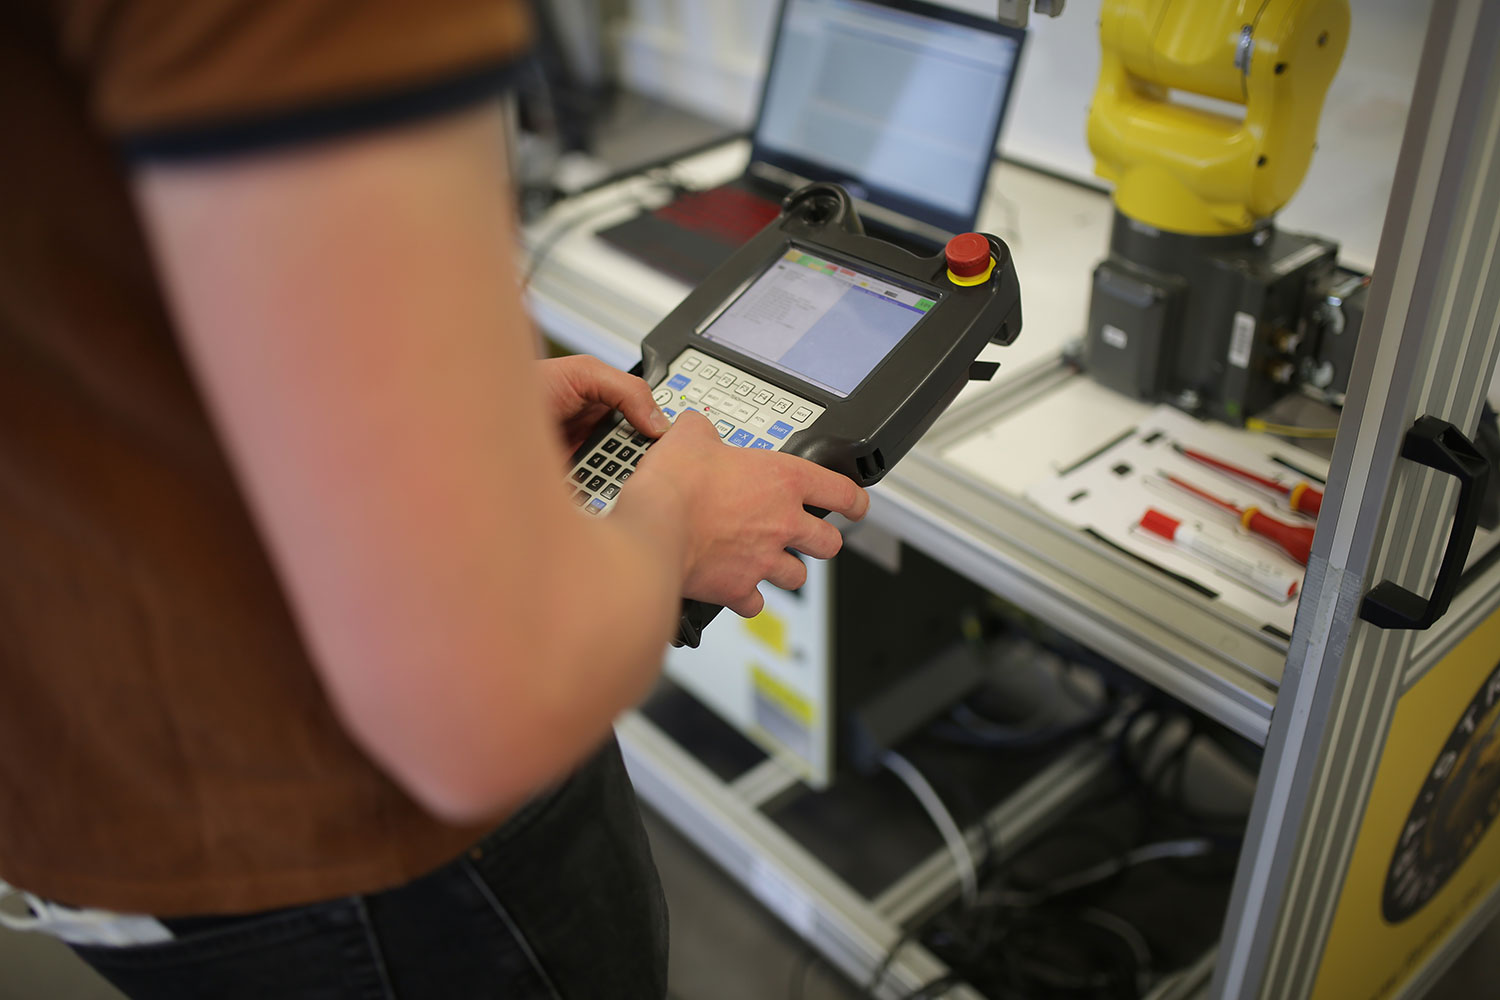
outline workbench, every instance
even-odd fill
[[[1461,425],[1478,411],[1500,348],[1495,306],[1500,290],[1500,174],[1496,158],[1500,79],[1493,66],[1464,78],[1464,68],[1490,59],[1500,20],[1469,2],[1435,12],[1375,275],[1389,293],[1373,303],[1338,441],[1328,462],[1329,488],[1295,627],[1281,631],[1225,608],[1042,511],[1002,472],[981,476],[963,455],[997,428],[1029,441],[1017,461],[1037,462],[1035,442],[1053,434],[1070,454],[1082,454],[1149,416],[1149,408],[1096,386],[1069,361],[1086,326],[1092,265],[1105,255],[1113,209],[1105,192],[1005,161],[994,167],[978,227],[1008,241],[1023,289],[1024,328],[1016,344],[981,355],[1002,365],[995,381],[974,384],[873,492],[869,520],[1267,750],[1221,948],[1157,995],[1272,998],[1417,996],[1500,905],[1500,835],[1478,838],[1430,893],[1421,919],[1361,923],[1358,880],[1386,867],[1423,773],[1397,772],[1380,752],[1389,741],[1426,764],[1442,751],[1468,697],[1484,689],[1500,638],[1500,564],[1482,535],[1449,612],[1426,631],[1384,631],[1360,619],[1363,594],[1383,576],[1425,594],[1435,573],[1455,498],[1447,480],[1401,462],[1401,444],[1415,414],[1434,413]],[[618,726],[638,789],[724,868],[857,982],[902,941],[902,923],[952,887],[939,854],[897,892],[866,900],[818,865],[758,811],[796,783],[773,759],[732,783],[722,782],[638,714]],[[749,144],[735,141],[565,200],[527,230],[527,300],[540,329],[555,342],[626,368],[638,361],[638,342],[686,293],[688,288],[602,243],[593,233],[668,199],[671,183],[707,188],[737,175],[745,166]],[[1011,837],[1059,812],[1103,765],[1099,749],[1082,746],[1022,788],[994,815]],[[929,953],[906,943],[889,964],[884,996],[919,987],[941,969]],[[1402,952],[1374,987],[1349,971],[1351,939]],[[1090,417],[1070,428],[1058,416],[1076,410]]]

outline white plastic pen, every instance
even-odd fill
[[[1248,554],[1206,532],[1197,523],[1186,523],[1151,507],[1141,518],[1140,527],[1211,564],[1233,578],[1283,604],[1295,597],[1300,585],[1300,577],[1271,561]]]

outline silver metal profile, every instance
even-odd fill
[[[798,775],[773,755],[737,779],[730,786],[732,793],[741,801],[754,808],[769,810],[784,799],[793,796],[803,789]]]
[[[1484,901],[1479,904],[1461,927],[1455,931],[1447,947],[1435,954],[1412,978],[1408,986],[1396,1000],[1415,999],[1426,995],[1450,967],[1455,959],[1466,950],[1480,934],[1491,926],[1500,915],[1500,886],[1496,886]]]
[[[1440,0],[1433,9],[1372,286],[1372,297],[1344,416],[1289,658],[1271,731],[1211,996],[1297,1000],[1310,994],[1392,714],[1415,648],[1411,632],[1383,632],[1357,619],[1360,602],[1375,578],[1387,578],[1424,591],[1448,533],[1449,485],[1398,462],[1402,441],[1417,413],[1431,413],[1471,429],[1500,344],[1494,306],[1500,287],[1497,139],[1500,135],[1500,78],[1493,61],[1500,44],[1500,5],[1474,0]]]

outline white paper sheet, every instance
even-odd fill
[[[1174,444],[1204,451],[1266,476],[1292,484],[1311,476],[1315,486],[1327,472],[1327,462],[1276,439],[1256,437],[1198,421],[1167,406],[1154,409],[1127,437],[1062,475],[1051,475],[1024,490],[1028,500],[1079,530],[1090,529],[1114,544],[1211,591],[1213,598],[1259,622],[1289,634],[1295,617],[1296,601],[1280,603],[1138,527],[1143,512],[1153,507],[1179,520],[1198,523],[1225,545],[1276,564],[1300,579],[1303,567],[1272,544],[1241,530],[1235,518],[1165,483],[1160,473],[1175,474],[1239,506],[1258,506],[1267,513],[1290,522],[1312,524],[1311,520],[1284,509],[1274,497],[1177,454]],[[1308,474],[1305,478],[1287,466],[1294,466]]]

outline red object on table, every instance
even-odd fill
[[[1311,526],[1291,524],[1262,513],[1256,506],[1242,508],[1170,473],[1162,472],[1163,477],[1171,484],[1239,518],[1242,525],[1250,533],[1261,536],[1279,547],[1300,564],[1306,566],[1308,562],[1315,529]]]
[[[1194,449],[1178,446],[1179,453],[1192,460],[1226,474],[1254,484],[1286,498],[1289,508],[1315,518],[1319,515],[1323,493],[1305,481],[1289,486],[1277,480],[1266,477]]]
[[[1155,508],[1149,508],[1145,513],[1139,523],[1141,528],[1154,534],[1168,541],[1174,540],[1181,521],[1170,516]]]

